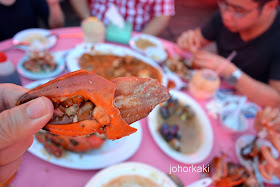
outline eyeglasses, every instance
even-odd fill
[[[257,6],[257,7],[250,10],[247,10],[243,8],[236,6],[232,5],[228,3],[224,0],[218,0],[217,4],[221,11],[228,11],[233,17],[238,18],[242,18],[246,16],[248,14],[252,12],[257,9],[259,9],[259,6]]]

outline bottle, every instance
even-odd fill
[[[12,63],[8,59],[5,53],[1,52],[0,53],[0,83],[12,83],[14,84],[21,85],[21,82],[18,73]]]

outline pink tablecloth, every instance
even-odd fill
[[[54,165],[40,159],[28,152],[23,155],[23,161],[12,184],[15,187],[23,187],[21,186],[35,187],[39,186],[42,187],[46,186],[59,187],[64,186],[71,187],[84,186],[90,178],[96,174],[98,170],[83,171],[79,170],[69,169]],[[183,167],[188,165],[180,163],[167,156],[157,145],[154,141],[148,129],[147,121],[142,119],[143,137],[140,147],[134,155],[126,161],[134,161],[148,164],[155,167],[164,172],[168,173],[170,169],[170,166]],[[207,159],[198,165],[205,165],[216,156],[223,152],[227,154],[232,161],[237,161],[234,150],[234,144],[236,139],[243,134],[231,135],[224,131],[217,121],[209,117],[214,131],[214,146],[211,153]],[[82,42],[82,38],[67,38],[59,39],[55,47],[51,49],[51,51],[64,50],[73,48],[77,44]],[[187,172],[189,173],[179,172],[175,173],[186,185],[198,180],[201,176],[201,173]],[[23,51],[13,49],[7,53],[9,59],[16,65],[20,58],[24,55]],[[64,33],[74,33],[81,32],[80,28],[65,28],[61,29],[52,30],[53,33],[61,34]],[[10,39],[0,43],[0,51],[13,45]],[[163,40],[165,47],[172,47],[173,43]],[[23,85],[31,82],[32,81],[21,77]],[[251,127],[246,133],[254,133]],[[205,109],[205,103],[200,102],[201,106]],[[253,125],[251,121],[250,126]]]

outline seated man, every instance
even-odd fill
[[[60,27],[64,25],[64,17],[61,8],[59,4],[59,0],[0,0],[0,15],[1,19],[0,28],[0,41],[11,38],[18,32],[25,29],[38,27],[37,17],[41,17],[45,24],[51,28]]]
[[[133,30],[137,31],[141,31],[146,34],[157,35],[161,33],[167,26],[169,22],[171,16],[175,14],[174,5],[174,0],[145,0],[137,1],[129,0],[131,1],[125,0],[121,1],[107,0],[70,0],[73,7],[80,19],[84,19],[90,16],[94,16],[101,20],[106,24],[109,22],[106,20],[105,15],[106,10],[113,4],[117,7],[120,13],[124,18],[125,20],[133,25]]]
[[[219,0],[218,3],[220,10],[208,23],[201,28],[185,32],[178,38],[178,44],[182,49],[194,52],[194,65],[201,68],[206,68],[216,70],[225,65],[220,74],[242,94],[246,95],[250,100],[260,105],[273,106],[280,106],[280,26],[280,14],[277,0]],[[204,51],[196,51],[211,41],[216,41],[219,55]],[[231,62],[227,62],[226,58],[234,51],[238,52]]]

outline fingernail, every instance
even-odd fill
[[[37,119],[44,116],[47,112],[46,104],[45,103],[42,98],[37,98],[37,99],[33,101],[27,106],[26,111],[28,115],[31,119]]]

